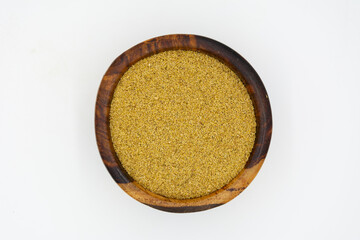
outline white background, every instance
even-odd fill
[[[247,1],[159,1],[155,0],[147,1],[6,1],[0,0],[0,239],[250,239],[360,239],[360,77],[360,0]],[[94,131],[94,112],[97,89],[104,73],[113,60],[124,51],[136,44],[152,37],[173,33],[189,33],[203,35],[217,40],[233,48],[249,61],[261,77],[270,97],[273,113],[273,137],[267,159],[257,177],[243,193],[226,205],[203,212],[187,214],[175,214],[158,211],[141,204],[131,198],[116,185],[104,167],[97,149]]]

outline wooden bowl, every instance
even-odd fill
[[[112,177],[120,187],[132,197],[142,203],[154,208],[170,212],[193,212],[205,210],[219,206],[231,200],[243,191],[250,183],[254,178],[264,162],[270,143],[272,131],[272,118],[269,100],[264,86],[259,76],[246,60],[233,50],[221,43],[205,37],[193,35],[177,34],[158,37],[143,42],[131,48],[119,56],[111,65],[102,79],[97,96],[95,115],[95,123],[97,144],[103,161],[105,165]],[[109,125],[109,120],[110,106],[115,88],[123,74],[136,62],[151,55],[164,51],[177,49],[201,51],[218,59],[229,67],[240,76],[250,95],[254,106],[257,124],[256,140],[251,154],[244,168],[231,182],[220,189],[208,195],[197,198],[184,200],[170,199],[151,192],[145,189],[141,186],[129,176],[122,166],[113,147]]]

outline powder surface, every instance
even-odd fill
[[[139,61],[129,68],[120,80],[116,88],[111,105],[110,116],[110,127],[113,144],[118,157],[128,174],[143,187],[153,192],[169,198],[182,199],[194,198],[206,195],[219,189],[231,181],[243,168],[252,150],[254,144],[256,131],[256,121],[252,102],[246,89],[237,75],[229,68],[218,60],[203,53],[181,50],[174,50],[156,54]]]

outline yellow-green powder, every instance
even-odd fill
[[[231,181],[244,167],[254,145],[256,129],[256,122],[252,102],[246,89],[237,75],[225,65],[216,59],[205,54],[193,51],[176,50],[162,52],[141,60],[129,68],[120,80],[113,97],[110,114],[110,129],[115,150],[123,166],[130,176],[146,189],[169,198],[184,199],[199,197],[206,195],[219,189]]]

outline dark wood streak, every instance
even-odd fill
[[[230,191],[231,192],[236,191],[240,191],[240,192],[244,190],[245,188],[246,187],[242,187],[238,188],[230,188],[226,189],[226,191]]]
[[[247,187],[256,175],[263,163],[267,153],[270,144],[272,129],[272,119],[270,103],[264,86],[260,78],[256,72],[246,60],[232,49],[219,42],[205,37],[193,35],[178,34],[176,35],[168,35],[155,38],[145,41],[128,50],[115,59],[105,74],[101,82],[98,93],[95,112],[95,125],[97,142],[100,154],[107,169],[113,178],[124,191],[137,200],[147,205],[160,210],[171,212],[193,212],[205,210],[222,205],[235,197]],[[115,88],[122,76],[128,69],[131,65],[144,58],[163,51],[172,50],[178,49],[200,51],[215,57],[227,65],[241,78],[249,93],[253,102],[257,124],[257,129],[256,138],[253,150],[245,167],[230,183],[217,191],[206,196],[198,198],[185,200],[169,199],[159,195],[149,192],[134,181],[127,173],[122,166],[117,156],[113,147],[109,126],[109,115],[111,102]]]

